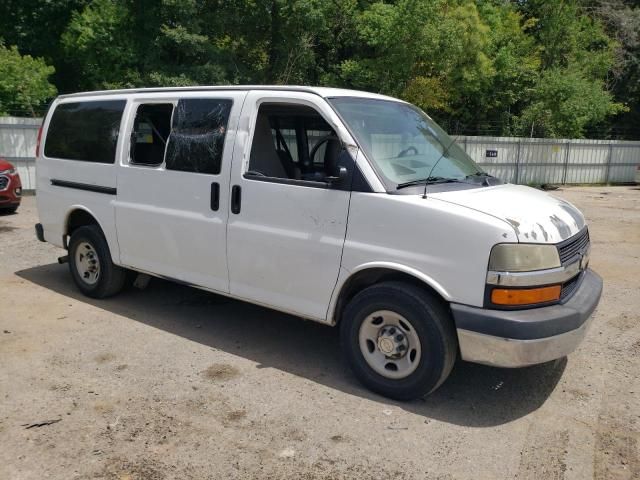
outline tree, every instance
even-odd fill
[[[68,58],[72,59],[74,69],[78,70],[81,89],[210,84],[247,81],[246,68],[231,57],[236,49],[250,61],[255,58],[255,43],[245,39],[249,32],[250,15],[244,18],[246,33],[229,31],[239,27],[237,17],[242,4],[251,2],[240,0],[234,3],[209,1],[137,0],[94,0],[79,11],[74,13],[62,37],[62,44]],[[260,24],[253,24],[260,31]],[[263,42],[258,42],[263,51]],[[250,12],[248,4],[245,11]]]
[[[608,73],[615,67],[615,42],[607,36],[601,23],[596,19],[584,14],[578,2],[574,0],[559,2],[548,2],[541,0],[531,0],[520,4],[532,21],[530,30],[540,47],[541,67],[536,83],[527,96],[525,106],[515,120],[513,130],[516,134],[559,137],[582,137],[588,127],[602,122],[611,116],[627,110],[623,103],[615,102],[607,84]]]
[[[418,105],[449,125],[460,123],[467,126],[507,126],[512,110],[516,110],[525,91],[533,85],[539,65],[538,52],[533,41],[524,31],[528,24],[510,4],[503,2],[441,1],[422,1],[402,0],[393,4],[373,3],[357,19],[357,45],[352,56],[340,64],[338,80],[346,86],[367,89],[398,96]]]
[[[94,0],[81,11],[74,11],[61,39],[62,46],[67,58],[71,59],[72,67],[77,73],[77,88],[82,89],[93,89],[114,88],[134,85],[137,79],[136,72],[132,71],[132,66],[136,59],[131,33],[134,26],[128,10],[124,4],[118,1],[102,0]]]
[[[52,76],[52,80],[61,92],[77,90],[77,72],[72,68],[61,46],[60,39],[62,34],[69,22],[74,11],[82,8],[91,0],[1,0],[0,5],[0,35],[4,40],[6,45],[17,45],[22,54],[43,58],[47,64],[55,66],[56,70]]]
[[[396,96],[420,106],[455,133],[578,136],[593,132],[604,135],[621,122],[640,133],[640,6],[636,0],[566,0],[555,2],[543,0],[68,0],[6,0],[0,4],[0,30],[11,45],[16,44],[22,53],[42,58],[57,69],[52,81],[63,92],[106,88],[222,84],[314,84],[362,89]]]
[[[616,99],[629,107],[628,111],[619,116],[609,125],[604,124],[600,125],[604,130],[611,129],[613,135],[617,135],[617,131],[623,134],[630,130],[635,132],[640,137],[638,130],[640,123],[640,2],[636,1],[610,0],[600,0],[588,3],[592,12],[603,24],[608,35],[616,41],[615,54],[616,62],[610,73],[612,90]]]
[[[44,102],[56,94],[56,88],[47,80],[54,72],[54,68],[47,65],[41,58],[34,58],[28,55],[21,56],[16,46],[7,48],[0,42],[0,115],[16,114],[36,116],[36,112],[43,107]]]
[[[515,130],[526,136],[530,130],[542,136],[553,137],[580,138],[584,136],[585,128],[589,125],[604,121],[608,117],[617,113],[624,109],[623,105],[614,102],[612,94],[605,90],[602,82],[589,78],[579,71],[559,68],[553,68],[543,72],[531,95],[531,100],[516,120]]]

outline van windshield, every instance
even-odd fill
[[[329,100],[345,121],[361,147],[392,190],[426,181],[434,182],[461,181],[473,176],[484,175],[482,171],[445,131],[419,109],[409,104],[393,101],[348,97],[336,97]]]

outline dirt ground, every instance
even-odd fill
[[[554,192],[578,206],[589,220],[592,242],[592,267],[604,277],[605,291],[592,328],[579,350],[565,359],[526,369],[505,370],[459,362],[448,381],[428,399],[406,403],[393,402],[363,389],[340,361],[337,330],[204,292],[154,279],[146,290],[132,290],[102,302],[83,297],[75,289],[66,266],[55,263],[63,251],[37,241],[32,228],[37,219],[34,197],[26,197],[17,215],[0,215],[0,479],[9,479],[279,479],[639,479],[640,470],[640,190],[636,187],[575,187]]]

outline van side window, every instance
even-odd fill
[[[166,157],[166,170],[174,170],[210,174],[220,174],[222,156],[228,120],[232,104],[232,100],[210,99],[181,99],[178,103],[173,116],[172,128],[168,143]]]
[[[331,127],[317,111],[308,106],[287,104],[262,104],[259,109],[255,127],[247,176],[265,177],[324,182],[326,178],[337,174],[339,156],[342,149],[340,141]]]
[[[170,132],[171,118],[173,110],[173,104],[142,104],[138,107],[135,118],[131,142],[131,163],[139,165],[156,166],[163,164],[166,145]]]
[[[111,164],[115,162],[115,153],[122,116],[127,100],[107,100],[105,101],[88,101],[58,104],[53,113],[49,125],[44,150],[45,157]]]

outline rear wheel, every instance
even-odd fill
[[[121,291],[124,285],[126,276],[126,270],[113,264],[107,243],[100,229],[95,225],[81,226],[72,233],[69,245],[69,266],[71,274],[77,286],[85,295],[95,298],[103,298],[111,296]]]
[[[400,400],[408,400],[420,397],[432,392],[446,380],[455,362],[457,354],[457,341],[452,319],[448,309],[441,299],[414,285],[400,282],[385,282],[367,288],[355,296],[345,309],[341,323],[341,340],[343,351],[354,373],[363,384],[372,390],[388,397]]]

